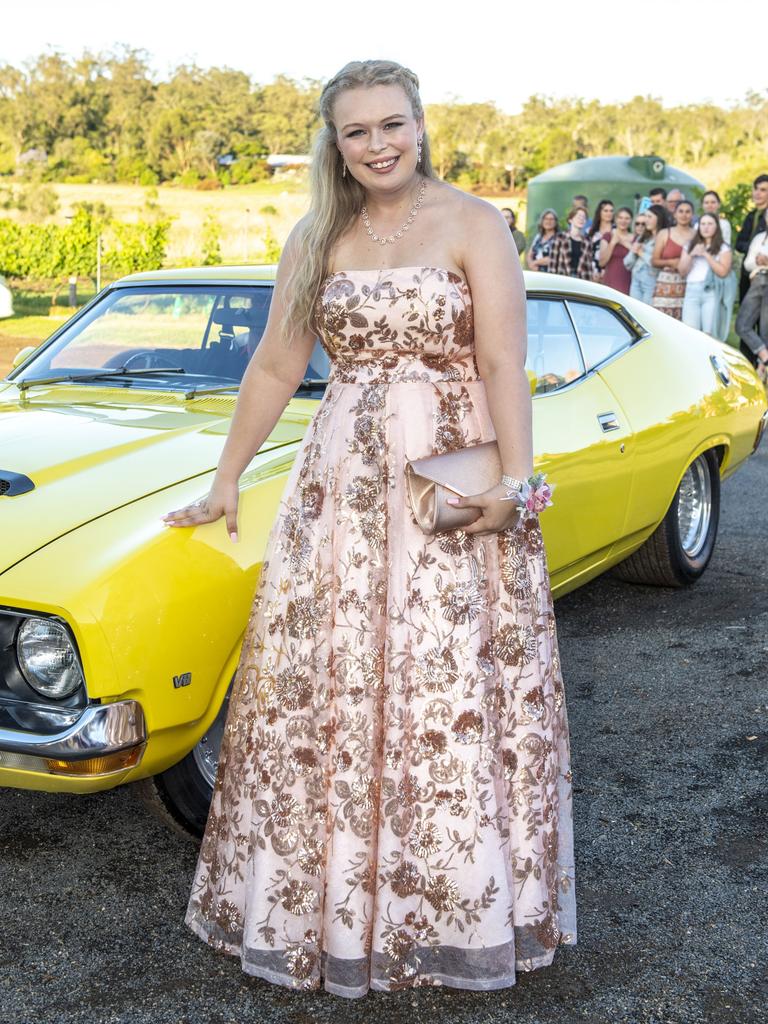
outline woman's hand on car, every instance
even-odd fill
[[[237,517],[239,490],[237,481],[229,482],[220,482],[215,480],[208,495],[180,509],[171,511],[162,517],[163,522],[170,526],[196,526],[217,521],[223,516],[226,517],[227,530],[233,542],[238,541],[237,528]]]

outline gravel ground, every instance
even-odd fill
[[[0,1024],[270,1024],[332,1024],[447,1021],[451,1024],[572,1024],[751,1024],[765,1019],[766,910],[765,899],[768,797],[766,793],[768,605],[765,502],[768,446],[723,487],[723,512],[716,554],[702,581],[688,591],[633,587],[606,576],[559,601],[556,606],[572,739],[579,944],[558,949],[552,967],[519,976],[514,988],[486,994],[434,988],[347,1001],[327,994],[298,994],[243,975],[237,961],[209,949],[182,924],[197,848],[156,821],[128,787],[88,797],[0,791],[0,892]]]

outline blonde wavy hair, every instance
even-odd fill
[[[343,175],[343,158],[337,146],[337,132],[333,120],[333,112],[336,99],[343,90],[380,85],[400,85],[408,97],[414,117],[423,118],[423,109],[418,89],[419,83],[415,73],[396,62],[379,60],[349,62],[325,84],[319,100],[319,113],[323,122],[313,141],[310,177],[310,208],[299,244],[300,252],[287,284],[283,331],[285,342],[290,345],[298,334],[308,330],[316,333],[315,310],[321,286],[327,274],[329,257],[333,246],[361,210],[365,200],[365,188],[349,173]],[[427,178],[436,178],[431,161],[428,137],[425,129],[422,135],[422,149],[418,170]]]

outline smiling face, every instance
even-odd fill
[[[716,195],[710,192],[705,195],[702,200],[702,209],[704,212],[716,214],[720,208],[720,204]]]
[[[583,207],[579,207],[571,220],[571,226],[581,231],[584,229],[587,221],[587,215]]]
[[[607,203],[601,207],[600,217],[601,223],[605,228],[610,227],[613,222],[614,214],[614,208],[613,204]]]
[[[620,210],[616,215],[616,226],[619,231],[628,232],[630,228],[632,219],[630,214],[625,210]]]
[[[418,140],[423,135],[423,120],[415,118],[405,91],[399,85],[377,85],[367,88],[356,88],[343,91],[334,104],[333,117],[337,135],[337,145],[347,165],[348,171],[367,189],[393,191],[410,182],[416,169]]]
[[[550,213],[546,213],[542,218],[541,224],[544,231],[555,231],[557,227],[557,220],[554,214]]]
[[[656,213],[650,210],[649,210],[644,213],[645,225],[648,231],[655,232],[658,228],[658,218]]]

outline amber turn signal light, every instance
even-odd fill
[[[68,760],[46,759],[48,771],[53,774],[74,776],[93,775],[102,775],[132,767],[139,763],[146,745],[145,743],[135,747],[102,756],[73,761]]]

